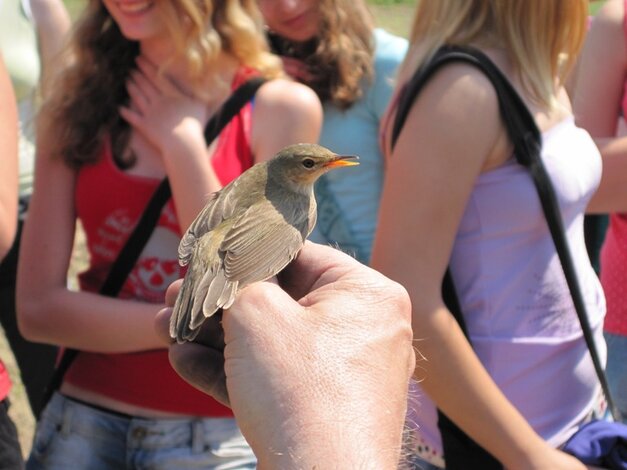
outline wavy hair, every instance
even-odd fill
[[[134,164],[133,155],[124,155],[130,135],[130,127],[119,115],[118,108],[129,100],[125,82],[135,67],[135,60],[140,51],[138,42],[126,39],[100,0],[90,0],[74,30],[67,53],[72,57],[70,65],[59,74],[49,100],[43,106],[39,128],[47,137],[48,150],[52,156],[61,156],[67,165],[74,168],[97,161],[105,135],[110,135],[115,160],[120,167],[127,168]],[[177,56],[184,59],[196,86],[206,83],[211,74],[211,67],[222,52],[232,55],[244,66],[254,68],[267,78],[282,76],[280,61],[269,51],[264,37],[262,20],[254,0],[160,0],[156,5],[167,28]],[[168,64],[162,64],[161,71],[167,70]],[[218,85],[217,79],[209,82]]]
[[[322,102],[330,101],[341,109],[347,109],[361,97],[363,80],[372,80],[374,48],[373,33],[374,25],[371,13],[363,0],[320,0],[321,23],[317,37],[305,43],[296,43],[271,33],[270,40],[279,54],[295,57],[303,61],[307,68],[310,78],[300,80],[314,90]]]
[[[562,85],[568,73],[573,67],[585,36],[588,11],[588,0],[418,0],[410,36],[411,46],[400,72],[400,80],[406,80],[415,69],[430,59],[440,46],[478,44],[505,48],[509,53],[515,72],[519,77],[525,90],[534,101],[551,109],[557,105],[555,79]]]

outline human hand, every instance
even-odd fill
[[[576,458],[571,455],[552,447],[545,441],[541,441],[539,449],[532,450],[526,455],[516,459],[516,463],[504,466],[509,470],[542,470],[546,469],[559,470],[595,470],[595,467],[588,467]]]
[[[203,129],[208,116],[208,108],[207,103],[185,91],[165,74],[160,74],[156,66],[144,57],[140,56],[136,60],[138,68],[132,72],[127,83],[127,89],[130,99],[130,105],[120,107],[120,115],[150,143],[164,153],[168,146],[175,141],[198,139],[204,144]]]
[[[305,63],[301,60],[294,58],[285,56],[281,56],[282,61],[284,70],[286,74],[293,78],[293,79],[306,84],[311,82],[314,78],[311,72]]]
[[[411,308],[407,294],[401,286],[337,250],[307,242],[298,258],[279,275],[279,285],[268,282],[251,285],[241,292],[231,308],[223,313],[225,349],[223,357],[219,351],[220,338],[216,331],[217,322],[205,322],[216,337],[208,343],[203,330],[201,340],[210,347],[198,343],[170,344],[170,361],[178,373],[193,385],[223,401],[227,396],[243,433],[257,454],[261,466],[286,468],[291,460],[303,468],[330,458],[351,459],[349,467],[365,463],[376,468],[395,467],[398,461],[406,404],[408,382],[415,365],[410,319]],[[158,314],[158,331],[167,338],[171,309],[165,309]],[[168,290],[168,306],[173,304],[179,282]]]

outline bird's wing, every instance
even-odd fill
[[[178,250],[179,263],[183,266],[188,264],[193,253],[194,247],[197,242],[203,235],[217,227],[224,220],[232,216],[236,208],[238,181],[236,180],[224,188],[212,194],[209,200],[194,220],[182,238],[179,245]]]
[[[240,216],[222,242],[220,249],[224,254],[224,271],[227,279],[237,281],[241,287],[254,282],[265,280],[277,274],[294,258],[302,247],[309,230],[307,211],[303,211],[303,215],[288,223],[282,214],[278,212],[270,202],[265,200],[247,209],[245,213]]]

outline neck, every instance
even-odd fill
[[[230,90],[230,85],[240,65],[239,61],[228,53],[220,52],[206,69],[196,77],[190,73],[189,66],[184,57],[177,53],[170,39],[157,38],[141,42],[140,47],[140,53],[158,67],[166,65],[166,75],[182,89],[190,94],[201,96],[206,96],[211,89],[209,95],[219,101],[221,97],[216,95],[228,94]],[[216,83],[224,84],[227,86],[216,86]]]
[[[304,60],[315,53],[318,43],[318,39],[316,38],[301,42],[293,41],[277,34],[269,31],[268,36],[272,51],[277,55],[290,57],[302,60]]]

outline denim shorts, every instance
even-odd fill
[[[28,470],[44,469],[55,470],[72,470],[173,469],[256,469],[255,456],[239,430],[233,418],[152,419],[129,417],[91,407],[55,393],[42,415],[37,427],[31,453],[26,466]]]

